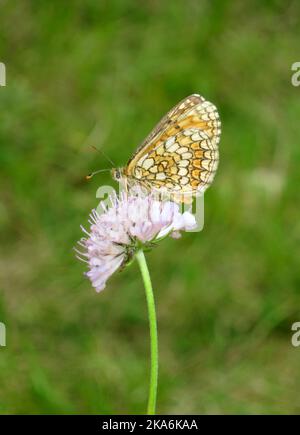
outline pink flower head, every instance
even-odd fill
[[[83,252],[76,250],[78,259],[87,262],[89,270],[86,274],[97,292],[103,290],[109,277],[120,267],[127,264],[133,257],[137,250],[152,247],[159,240],[168,235],[176,238],[180,237],[180,232],[194,229],[196,225],[195,217],[188,211],[181,213],[178,204],[171,201],[163,201],[156,199],[153,194],[141,195],[137,193],[131,193],[127,194],[123,192],[118,199],[116,194],[110,197],[110,206],[106,207],[104,203],[100,203],[101,214],[94,209],[90,215],[90,233],[81,227],[86,236],[77,243],[83,248]]]

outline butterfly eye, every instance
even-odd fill
[[[112,177],[117,181],[121,178],[121,174],[119,169],[112,169],[111,174],[112,172]]]

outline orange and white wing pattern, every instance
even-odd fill
[[[218,144],[220,139],[221,125],[216,107],[199,95],[193,94],[176,105],[159,123],[141,145],[124,169],[124,175],[133,181],[142,183],[150,188],[164,188],[172,193],[185,194],[194,194],[205,191],[212,181],[218,165],[219,156],[218,151]]]

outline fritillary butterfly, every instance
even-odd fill
[[[166,114],[158,124],[138,148],[125,167],[111,170],[114,179],[123,181],[130,186],[136,183],[150,189],[162,189],[166,190],[177,199],[188,196],[192,197],[206,190],[212,182],[217,168],[219,159],[218,144],[220,139],[221,125],[216,107],[199,95],[193,94],[180,102]]]

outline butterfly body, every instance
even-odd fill
[[[219,159],[218,144],[220,139],[221,125],[216,107],[199,95],[193,94],[183,100],[167,113],[136,151],[125,167],[112,170],[112,177],[118,181],[123,181],[126,185],[139,184],[151,190],[156,189],[165,189],[171,194],[191,196],[204,192],[211,183],[217,169]]]

